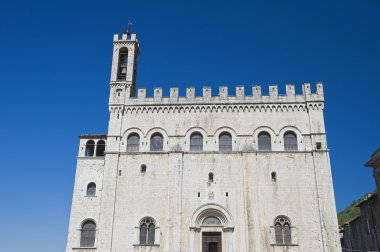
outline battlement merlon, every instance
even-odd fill
[[[138,43],[137,35],[133,33],[129,35],[130,34],[123,34],[125,33],[121,34],[121,36],[120,38],[120,34],[114,34],[113,42],[115,43],[116,42],[122,42],[133,41],[137,43]]]
[[[223,103],[294,103],[317,102],[324,102],[323,83],[316,83],[316,92],[311,92],[311,83],[304,83],[302,86],[302,94],[296,94],[295,88],[295,84],[286,84],[286,94],[279,94],[277,85],[269,85],[269,90],[268,95],[263,95],[261,91],[262,87],[259,85],[252,85],[252,95],[245,95],[245,87],[241,85],[236,86],[236,95],[232,96],[228,94],[228,86],[219,86],[219,91],[218,95],[212,95],[212,90],[210,86],[202,86],[203,93],[202,96],[195,96],[195,87],[186,87],[186,96],[179,96],[179,87],[174,87],[170,88],[170,97],[164,97],[162,88],[158,87],[154,88],[153,97],[147,97],[147,92],[145,88],[139,88],[137,91],[137,97],[128,97],[125,101],[125,105],[157,105],[180,104],[186,104]],[[122,104],[115,99],[114,103],[110,103],[110,105],[118,105]]]

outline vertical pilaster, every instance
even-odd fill
[[[135,86],[137,62],[139,51],[139,46],[137,38],[135,34],[122,34],[121,39],[119,35],[114,35],[114,39],[113,43],[114,47],[113,54],[111,74],[109,106],[110,116],[108,131],[107,148],[108,153],[105,157],[105,162],[103,182],[103,188],[101,198],[99,226],[98,243],[98,251],[112,251],[112,245],[116,196],[117,184],[117,179],[119,167],[119,154],[123,128],[124,107],[125,101],[134,95]],[[120,75],[121,67],[121,52],[125,53],[127,51],[127,56],[126,73],[125,77]]]
[[[103,181],[103,185],[101,207],[99,224],[98,243],[98,251],[111,251],[112,245],[112,240],[114,220],[115,206],[116,197],[117,179],[117,175],[119,159],[119,154],[107,154],[106,156],[104,174]]]

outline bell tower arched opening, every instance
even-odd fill
[[[119,50],[119,58],[118,69],[117,80],[121,81],[125,81],[126,79],[128,67],[128,49],[124,47]]]

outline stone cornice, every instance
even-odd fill
[[[148,154],[157,155],[166,155],[176,153],[186,154],[193,155],[195,154],[200,155],[217,154],[226,155],[230,154],[231,155],[237,155],[248,154],[252,153],[257,155],[258,154],[266,154],[270,153],[279,154],[303,154],[307,153],[311,154],[316,152],[321,153],[325,152],[329,152],[329,150],[319,150],[297,151],[284,151],[286,150],[278,151],[257,151],[259,150],[251,151],[244,151],[238,150],[240,151],[231,151],[227,152],[213,151],[193,152],[189,151],[176,151],[154,152],[147,151],[143,152],[138,152],[116,151],[108,151],[104,153],[107,154],[128,155],[144,155]]]
[[[201,228],[195,227],[190,227],[189,229],[190,231],[199,232],[201,231]]]
[[[81,139],[105,139],[107,138],[107,134],[82,134],[78,137]]]
[[[132,85],[132,82],[130,81],[111,81],[110,84],[111,87],[127,87]]]
[[[109,109],[110,113],[120,113],[122,112],[128,114],[151,113],[191,113],[214,112],[286,112],[290,112],[312,110],[324,110],[324,102],[304,102],[302,103],[281,103],[277,104],[273,103],[217,103],[209,104],[211,103],[198,104],[156,104],[134,105],[110,104]]]
[[[234,227],[226,227],[222,229],[224,233],[225,232],[233,232],[234,231]]]

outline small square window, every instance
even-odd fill
[[[322,147],[322,146],[321,142],[318,142],[316,143],[316,147],[319,151]]]

